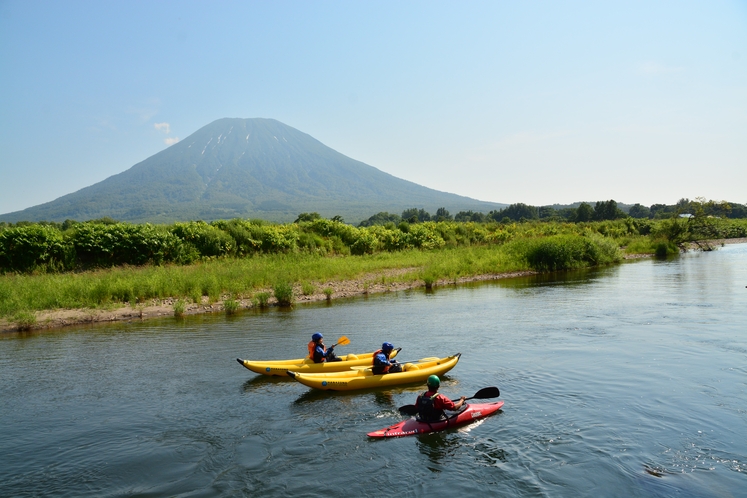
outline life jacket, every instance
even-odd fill
[[[379,354],[384,354],[388,361],[389,355],[385,353],[381,348],[373,353],[372,370],[374,375],[384,374],[388,373],[391,365],[377,365],[376,361]]]
[[[419,396],[417,400],[418,415],[418,419],[424,422],[436,422],[441,420],[444,416],[443,410],[437,409],[435,407],[435,400],[439,395],[438,391],[431,396],[428,396],[428,391]]]
[[[312,340],[308,343],[309,357],[310,359],[316,363],[320,363],[325,361],[327,359],[326,358],[322,356],[319,360],[315,359],[315,355],[317,344],[317,343]],[[322,345],[322,349],[326,351],[326,350]]]

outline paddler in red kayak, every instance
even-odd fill
[[[341,359],[336,357],[333,346],[327,349],[323,342],[323,334],[317,332],[312,335],[312,340],[308,343],[309,357],[314,363],[342,361]]]
[[[435,375],[430,375],[427,380],[428,391],[418,396],[415,405],[418,410],[418,420],[425,422],[436,422],[446,418],[444,410],[457,411],[465,404],[466,397],[463,396],[455,403],[443,395],[437,392],[440,386],[440,381],[439,377]]]
[[[389,358],[394,348],[393,344],[388,342],[384,342],[381,349],[374,352],[372,370],[374,375],[402,372],[402,366],[395,360],[390,360]]]

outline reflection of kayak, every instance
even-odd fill
[[[246,368],[256,373],[267,375],[286,376],[287,370],[309,373],[339,372],[348,370],[352,367],[359,366],[370,366],[373,361],[373,352],[358,355],[352,354],[337,356],[343,361],[315,363],[309,358],[305,358],[289,360],[258,361],[244,360],[237,358],[237,361]],[[394,358],[402,348],[397,348],[392,351],[390,358]]]
[[[403,364],[403,372],[374,375],[370,368],[366,369],[360,368],[343,372],[316,374],[312,373],[308,374],[288,369],[288,375],[305,385],[309,387],[326,390],[336,390],[343,391],[424,382],[431,375],[441,375],[454,367],[459,360],[461,353],[452,356],[423,362]]]
[[[429,423],[421,422],[414,418],[409,419],[383,429],[369,433],[368,436],[375,438],[398,437],[435,432],[468,424],[474,421],[488,416],[499,410],[504,405],[503,401],[496,402],[468,404],[466,409],[443,421]]]

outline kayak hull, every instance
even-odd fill
[[[426,362],[405,364],[403,372],[374,375],[370,368],[365,369],[360,368],[345,372],[322,374],[302,373],[290,369],[287,373],[297,381],[309,387],[322,390],[347,391],[416,383],[424,383],[430,375],[442,375],[452,369],[460,359],[461,353],[455,355]]]
[[[466,409],[443,421],[428,423],[419,421],[414,417],[383,429],[366,434],[370,437],[375,438],[401,437],[442,431],[448,429],[463,426],[491,415],[501,409],[504,403],[503,400],[491,403],[482,403],[468,404]]]
[[[287,376],[287,371],[290,370],[307,373],[321,373],[346,371],[358,366],[371,366],[373,359],[373,352],[368,353],[342,355],[337,356],[344,361],[315,363],[309,358],[304,358],[288,360],[254,361],[237,358],[237,361],[243,366],[253,372],[264,375],[273,376]],[[391,358],[395,357],[402,348],[397,348],[392,351]]]

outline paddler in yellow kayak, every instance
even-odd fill
[[[323,334],[317,332],[312,335],[312,340],[308,343],[309,357],[311,359],[316,363],[341,361],[341,359],[337,357],[334,352],[334,346],[327,349],[323,342]]]
[[[402,365],[395,360],[390,360],[389,358],[394,348],[393,344],[388,342],[384,342],[381,349],[374,352],[372,370],[374,375],[402,372]]]

